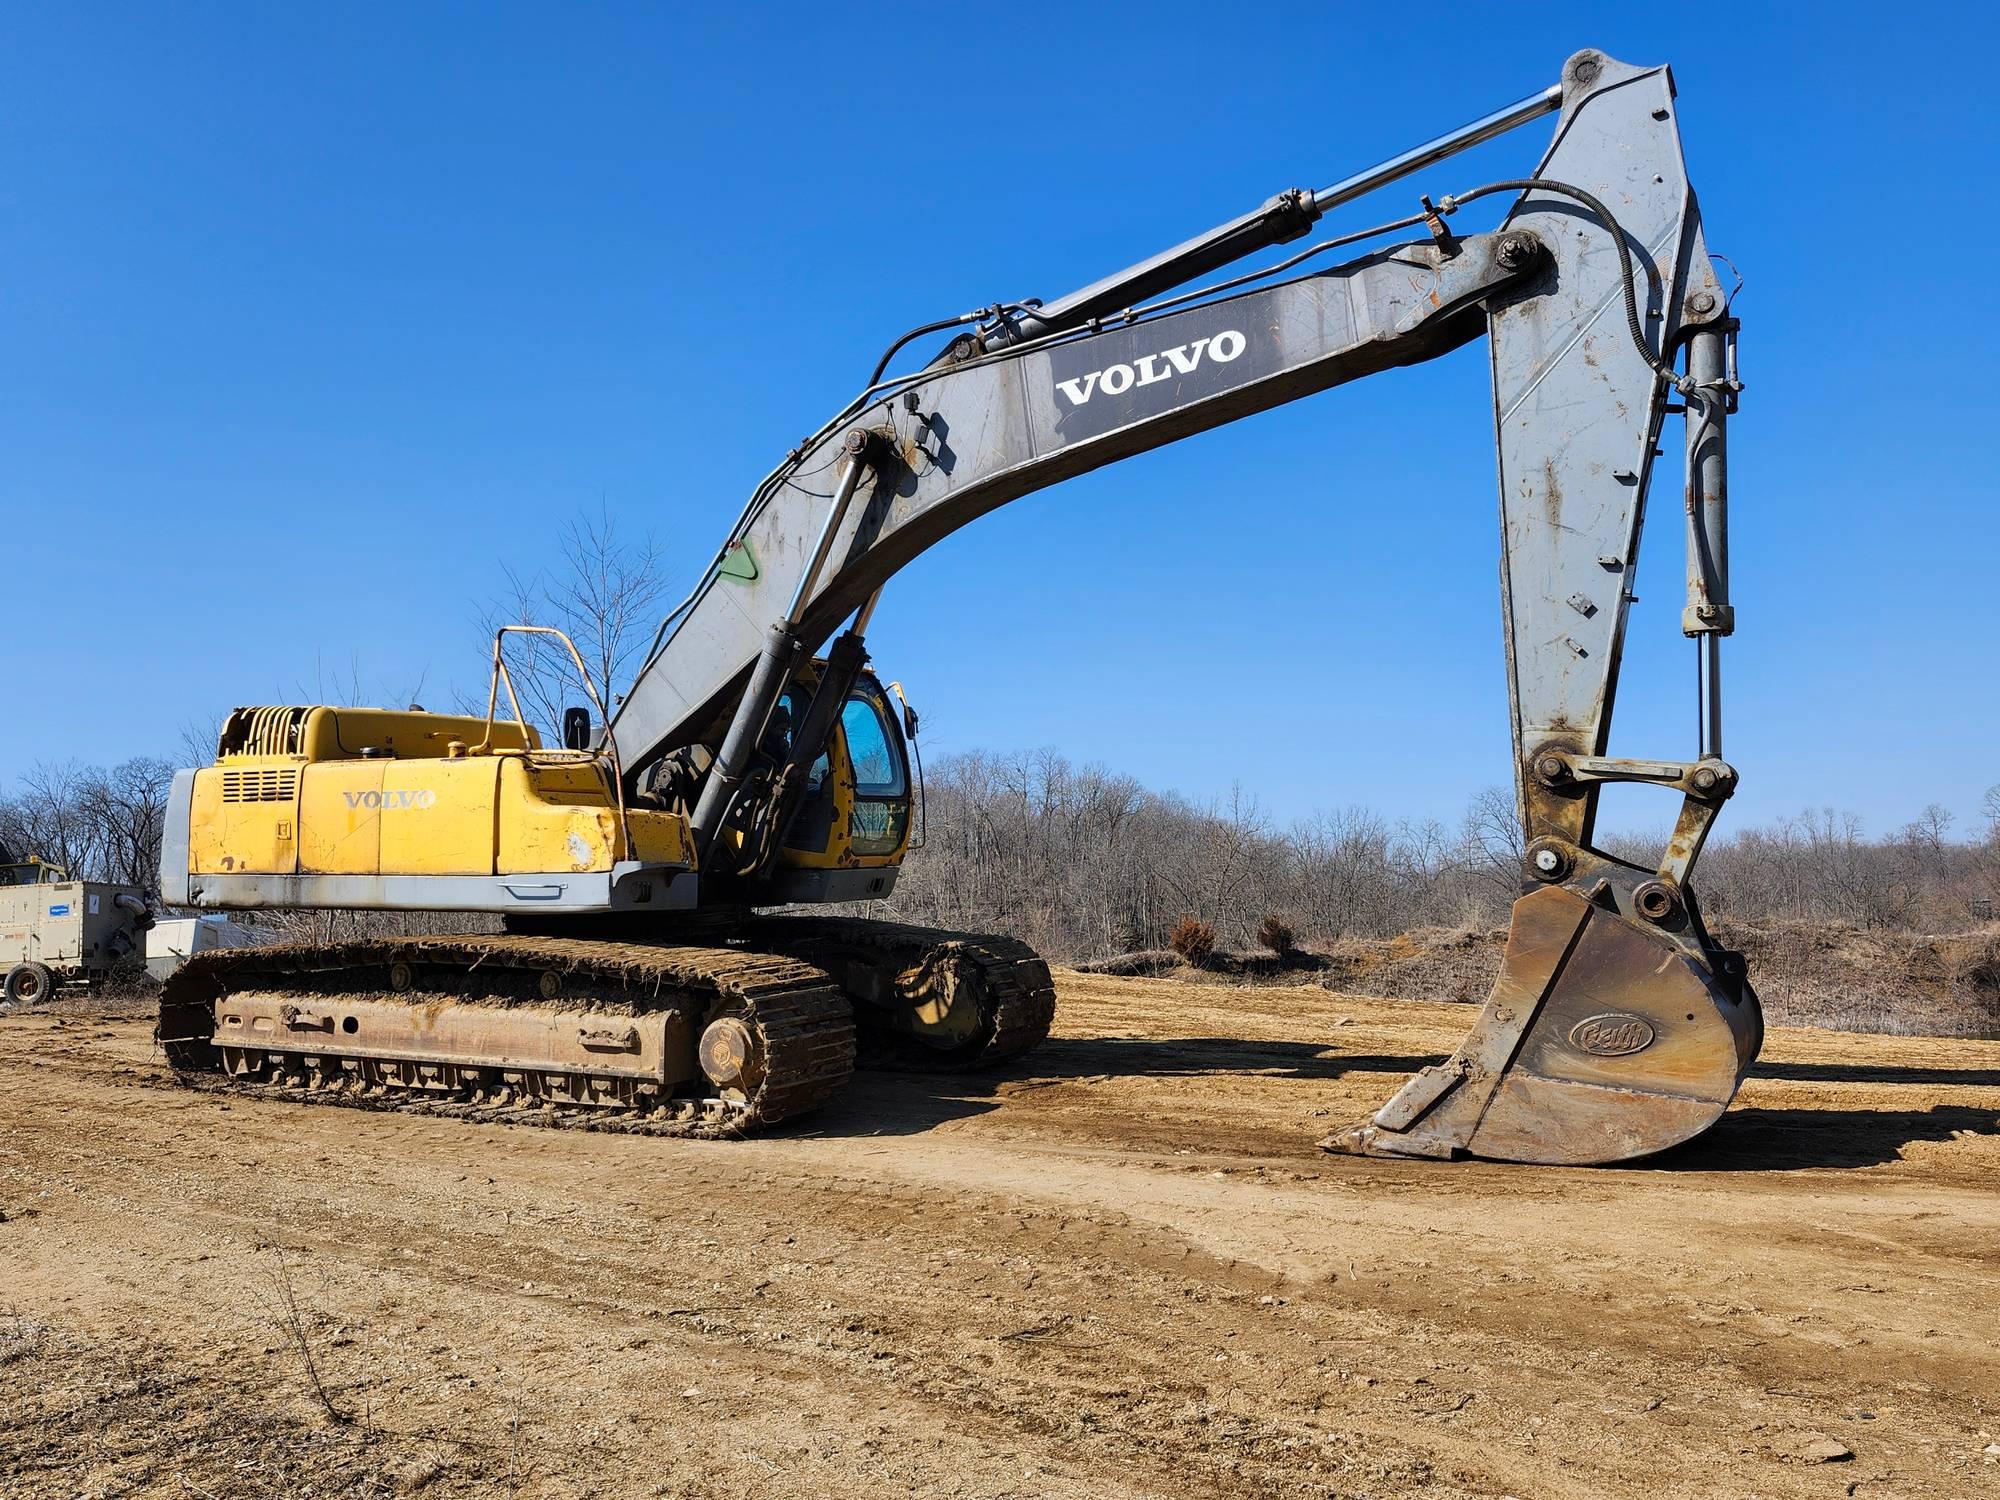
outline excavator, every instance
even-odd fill
[[[888,897],[912,842],[914,711],[871,670],[864,639],[887,582],[936,542],[1004,504],[1070,477],[1362,377],[1488,340],[1498,457],[1502,614],[1523,859],[1501,973],[1462,1045],[1323,1146],[1366,1155],[1588,1165],[1640,1157],[1696,1136],[1724,1113],[1761,1044],[1761,1014],[1741,957],[1710,938],[1690,877],[1738,773],[1723,757],[1719,642],[1735,628],[1728,583],[1726,427],[1738,404],[1737,330],[1685,171],[1672,74],[1586,50],[1569,57],[1556,84],[1320,190],[1290,189],[1231,221],[1058,299],[1001,302],[909,330],[888,347],[864,388],[762,479],[691,594],[662,624],[627,692],[608,707],[565,637],[525,624],[496,635],[485,715],[312,706],[240,707],[224,722],[214,763],[175,777],[162,856],[164,899],[182,907],[483,914],[461,934],[379,937],[212,952],[192,959],[162,991],[157,1033],[172,1066],[194,1086],[268,1097],[500,1121],[670,1135],[747,1133],[822,1105],[862,1062],[967,1069],[1021,1056],[1048,1035],[1055,1003],[1046,963],[1018,940],[800,909]],[[1692,759],[1608,755],[1611,715],[1651,474],[1669,415],[1684,418],[1686,601],[1679,628],[1696,646],[1700,737]],[[1535,119],[1553,115],[1554,137],[1532,174],[1418,202],[1393,223],[1314,236],[1331,211]],[[1639,782],[1679,796],[1678,821],[1656,867],[1627,863],[1592,843],[1602,788]],[[552,745],[522,716],[506,649],[524,631],[573,659],[583,696]],[[1486,198],[1503,210],[1494,228],[1459,233],[1457,215]],[[926,338],[935,352],[893,373],[904,348]],[[1264,265],[1236,263],[1305,240]]]

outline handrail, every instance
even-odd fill
[[[554,751],[530,749],[533,734],[520,707],[514,684],[504,659],[503,638],[510,633],[555,636],[567,650],[604,728],[604,757],[609,763],[623,859],[635,859],[624,795],[623,772],[616,741],[603,700],[571,638],[559,628],[527,624],[507,624],[496,629],[493,650],[493,673],[489,683],[489,699],[483,738],[469,753],[476,755],[493,753],[493,730],[500,687],[504,683],[516,722],[522,730],[524,759],[542,755],[552,764],[567,759],[598,760],[598,752],[561,750]]]

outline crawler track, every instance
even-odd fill
[[[625,925],[578,938],[550,932],[392,939],[221,951],[198,956],[174,976],[162,994],[158,1034],[182,1084],[205,1091],[473,1121],[656,1135],[740,1134],[804,1114],[839,1092],[860,1057],[870,1068],[961,1072],[1018,1057],[1046,1039],[1056,1000],[1045,962],[1013,938],[854,918],[777,916],[689,925],[664,945]],[[699,1079],[664,1090],[511,1061],[499,1053],[439,1063],[431,1054],[353,1059],[317,1033],[260,1044],[216,1036],[217,1004],[235,996],[267,1009],[338,1013],[343,1000],[421,1008],[468,1005],[561,1014],[565,1020],[679,1017],[690,1036],[719,1016],[734,1015],[755,1033],[764,1068],[754,1090],[719,1091]],[[908,1019],[924,1004],[956,1011],[962,1020],[950,1034],[925,1033]]]
[[[665,930],[679,943],[786,956],[825,972],[854,1000],[863,1067],[914,1071],[965,1071],[997,1064],[1026,1053],[1048,1037],[1057,1000],[1046,962],[1027,944],[1011,937],[852,917],[753,913],[740,910],[695,913],[670,920],[619,917],[590,920],[590,937],[612,943],[657,941]],[[931,1001],[969,1000],[980,1022],[951,1037],[915,1035],[906,1023],[912,1010]],[[520,919],[519,932],[558,934],[565,929],[548,919]]]
[[[834,975],[855,997],[863,1066],[924,1071],[965,1071],[993,1065],[1028,1052],[1048,1037],[1055,1011],[1055,990],[1045,961],[1027,944],[1007,936],[961,932],[859,918],[773,916],[754,918],[741,928],[742,940],[755,949],[785,953]],[[897,1024],[897,1016],[928,999],[948,999],[962,991],[978,1009],[979,1025],[974,1033],[951,1042],[915,1035]]]
[[[183,1083],[254,1096],[476,1120],[663,1135],[715,1135],[741,1132],[804,1114],[837,1093],[854,1068],[855,1038],[850,1003],[824,971],[787,955],[705,946],[679,946],[513,934],[388,940],[236,950],[201,955],[183,968],[163,990],[158,1035]],[[268,1048],[217,1045],[216,1006],[230,996],[337,1011],[343,998],[417,1006],[472,1005],[561,1013],[567,1018],[676,1016],[691,1033],[718,1016],[734,1016],[755,1035],[762,1058],[761,1076],[751,1088],[719,1092],[698,1079],[669,1091],[494,1059],[439,1065],[432,1058],[342,1060],[334,1044],[288,1038]]]

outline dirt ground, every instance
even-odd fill
[[[1346,999],[1315,988],[1239,988],[1064,975],[1057,1038],[997,1079],[862,1075],[841,1104],[775,1136],[743,1142],[666,1142],[219,1099],[171,1087],[140,1018],[11,1016],[0,1027],[0,1495],[1039,1496],[1948,1497],[2000,1494],[2000,1044],[1777,1030],[1735,1110],[1707,1138],[1640,1169],[1559,1170],[1335,1159],[1312,1148],[1319,1134],[1371,1111],[1408,1071],[1446,1052],[1472,1018],[1466,1007]]]

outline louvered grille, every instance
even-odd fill
[[[236,709],[224,726],[218,749],[220,755],[282,756],[300,754],[306,722],[313,710],[310,706],[253,706]]]
[[[277,802],[294,800],[297,793],[298,774],[295,769],[224,770],[223,775],[223,802],[228,803]]]
[[[270,707],[253,710],[253,722],[244,751],[249,754],[273,755],[294,754],[299,752],[305,721],[311,709],[303,707]]]

